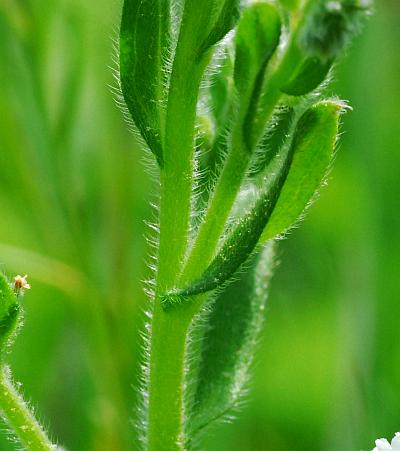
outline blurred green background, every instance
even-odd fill
[[[135,432],[128,422],[134,415],[137,369],[141,342],[137,332],[143,321],[142,310],[147,306],[140,281],[147,277],[144,219],[150,219],[151,182],[143,167],[143,154],[126,128],[107,85],[113,85],[112,45],[121,6],[120,1],[38,0],[0,0],[0,266],[10,275],[27,273],[33,288],[25,300],[26,323],[9,358],[16,380],[23,382],[24,391],[53,433],[69,450],[131,450]],[[280,267],[272,284],[266,328],[257,358],[251,394],[236,423],[224,425],[209,435],[203,449],[210,451],[357,451],[371,449],[375,438],[393,435],[400,427],[400,4],[399,0],[377,0],[376,13],[337,69],[338,83],[331,89],[351,104],[355,111],[345,116],[341,143],[331,181],[302,227],[280,246]],[[11,450],[15,447],[0,435],[0,450]]]

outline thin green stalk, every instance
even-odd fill
[[[188,261],[185,267],[182,283],[200,274],[209,264],[214,254],[220,238],[222,234],[232,206],[235,200],[250,160],[250,155],[244,143],[241,131],[238,131],[233,138],[232,147],[222,172],[204,220],[201,225],[198,234]]]
[[[193,318],[200,309],[205,298],[204,294],[194,297],[192,302],[166,312],[160,303],[156,303],[153,314],[152,331],[152,342],[150,363],[151,373],[149,392],[149,408],[147,446],[146,451],[183,451],[187,442],[185,434],[185,406],[184,393],[186,386],[186,382],[188,342],[188,334]],[[150,408],[151,404],[155,408]]]
[[[10,371],[8,367],[3,367],[0,376],[0,408],[3,418],[15,434],[23,446],[32,451],[54,451],[58,447],[49,440],[44,429],[38,422],[19,392],[13,385],[11,381]]]
[[[168,314],[164,311],[156,294],[153,313],[150,355],[150,373],[148,399],[148,412],[147,451],[171,451],[183,449],[183,398],[186,339],[188,329],[192,316],[182,308]],[[170,172],[167,158],[161,176],[160,235],[159,262],[157,278],[157,294],[172,286],[178,275],[181,262],[186,246],[190,214],[190,203],[191,186],[187,198],[181,199],[182,190],[187,189],[187,181],[184,176],[188,172],[177,173],[172,170]],[[180,160],[188,162],[187,158]]]
[[[200,83],[205,64],[197,65],[191,63],[177,55],[171,80],[170,95],[168,105],[165,136],[164,157],[164,166],[161,170],[160,221],[160,242],[158,259],[159,263],[157,278],[159,289],[164,290],[171,287],[179,274],[187,246],[191,207],[193,171],[194,135],[198,87]],[[182,75],[187,78],[187,72],[191,73],[191,81],[182,81]],[[177,118],[182,119],[178,125]],[[186,89],[182,89],[182,85],[186,85]]]
[[[189,326],[194,314],[189,308],[167,313],[162,307],[157,295],[174,285],[179,275],[188,240],[192,187],[192,158],[187,157],[171,159],[173,148],[166,145],[166,157],[164,161],[164,167],[161,171],[160,224],[158,266],[156,296],[153,313],[150,355],[150,378],[149,383],[147,449],[151,451],[169,451],[182,450],[184,443],[184,401],[183,397],[185,368],[186,340]],[[190,136],[181,136],[185,129],[175,126],[167,131],[166,142],[188,142]],[[180,146],[174,149],[174,153],[181,151],[189,152],[189,148],[184,149]],[[190,151],[193,152],[193,141],[190,142]],[[196,102],[192,106],[195,110]]]
[[[150,396],[149,402],[148,435],[148,451],[175,451],[184,449],[184,412],[185,358],[187,344],[186,339],[189,326],[193,315],[190,310],[177,309],[167,314],[158,302],[155,307],[152,329],[152,345],[150,365],[151,375],[149,390]]]

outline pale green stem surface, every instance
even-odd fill
[[[51,442],[47,436],[45,431],[36,419],[21,395],[11,382],[10,371],[8,367],[3,367],[1,371],[0,380],[0,409],[4,419],[24,447],[31,451],[53,451],[57,449],[57,446]]]

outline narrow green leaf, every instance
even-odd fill
[[[262,235],[260,244],[286,231],[301,215],[321,184],[331,163],[333,155],[338,132],[340,111],[344,107],[340,103],[331,101],[317,103],[304,114],[299,122],[296,141],[297,148],[288,176],[273,213]]]
[[[133,120],[149,147],[156,156],[159,164],[163,166],[163,130],[165,123],[165,113],[166,91],[165,87],[166,71],[166,60],[168,56],[168,49],[170,34],[169,0],[124,0],[120,33],[120,77],[122,93]]]
[[[239,223],[233,230],[223,245],[220,251],[200,278],[192,283],[189,287],[177,293],[182,296],[191,296],[207,292],[217,288],[230,279],[251,254],[256,246],[268,220],[274,208],[287,173],[287,164],[290,165],[290,161],[286,162],[278,176],[274,178],[268,191],[258,199],[254,207]]]
[[[189,412],[189,421],[190,435],[196,437],[205,427],[228,415],[241,399],[248,379],[249,373],[256,349],[260,331],[264,321],[269,282],[274,266],[274,246],[271,242],[261,253],[253,258],[251,266],[215,300],[203,327],[204,335],[201,344],[198,369],[193,398],[192,408]]]
[[[236,52],[234,72],[234,80],[240,104],[240,113],[245,140],[249,150],[252,150],[252,141],[250,136],[251,124],[256,113],[258,101],[261,94],[266,68],[269,61],[276,49],[279,43],[281,30],[281,22],[279,14],[276,8],[271,3],[255,3],[245,10],[239,22],[236,37]]]
[[[319,86],[326,78],[332,65],[332,61],[323,61],[317,57],[309,57],[304,60],[292,77],[281,89],[281,91],[289,95],[298,96],[308,94]]]
[[[5,275],[0,272],[0,358],[1,358],[10,342],[18,327],[20,315],[20,306],[16,295],[14,291],[11,287]]]

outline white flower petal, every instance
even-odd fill
[[[400,433],[398,432],[397,432],[391,442],[392,450],[395,451],[400,451]]]
[[[392,448],[390,444],[386,439],[382,438],[375,441],[378,451],[392,451]]]

